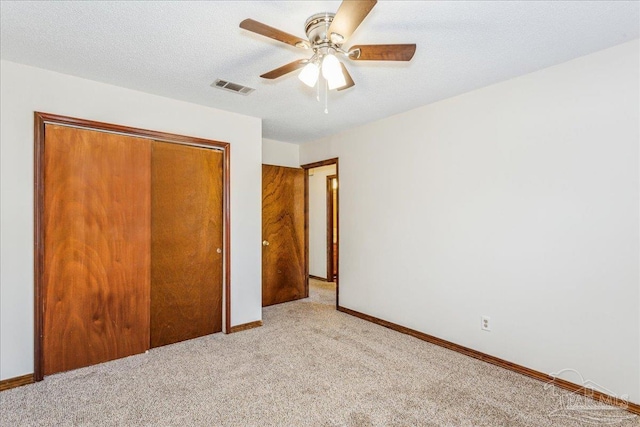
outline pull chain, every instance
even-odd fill
[[[325,78],[324,90],[325,88],[325,108],[324,113],[327,114],[328,114],[328,83]]]

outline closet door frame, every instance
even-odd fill
[[[41,381],[44,377],[43,335],[44,309],[44,283],[43,279],[44,267],[44,226],[43,222],[44,206],[44,170],[45,126],[49,124],[53,124],[97,131],[115,133],[140,138],[145,138],[161,142],[194,146],[219,150],[223,152],[223,294],[223,333],[231,333],[231,315],[230,310],[231,304],[230,273],[231,257],[230,246],[230,143],[124,126],[41,112],[34,112],[34,381]]]

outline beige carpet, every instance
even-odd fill
[[[270,307],[264,310],[264,327],[230,335],[218,334],[152,350],[148,353],[48,377],[42,382],[0,393],[0,426],[15,426],[306,426],[568,426],[601,425],[605,417],[615,420],[614,426],[640,426],[638,419],[623,411],[602,406],[597,411],[591,406],[578,410],[563,407],[561,399],[570,395],[562,391],[545,389],[542,383],[335,311],[333,286],[314,281],[309,299]]]

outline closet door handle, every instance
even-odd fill
[[[262,243],[262,245],[266,247],[267,245],[268,247],[270,243],[266,240],[265,239]]]
[[[216,252],[219,254],[222,253],[222,249],[221,248],[217,248]]]

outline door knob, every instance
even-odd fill
[[[222,251],[221,248],[217,248],[216,252],[219,254],[223,252]]]
[[[262,243],[262,245],[266,247],[267,245],[268,247],[270,243],[266,240],[265,239]]]

